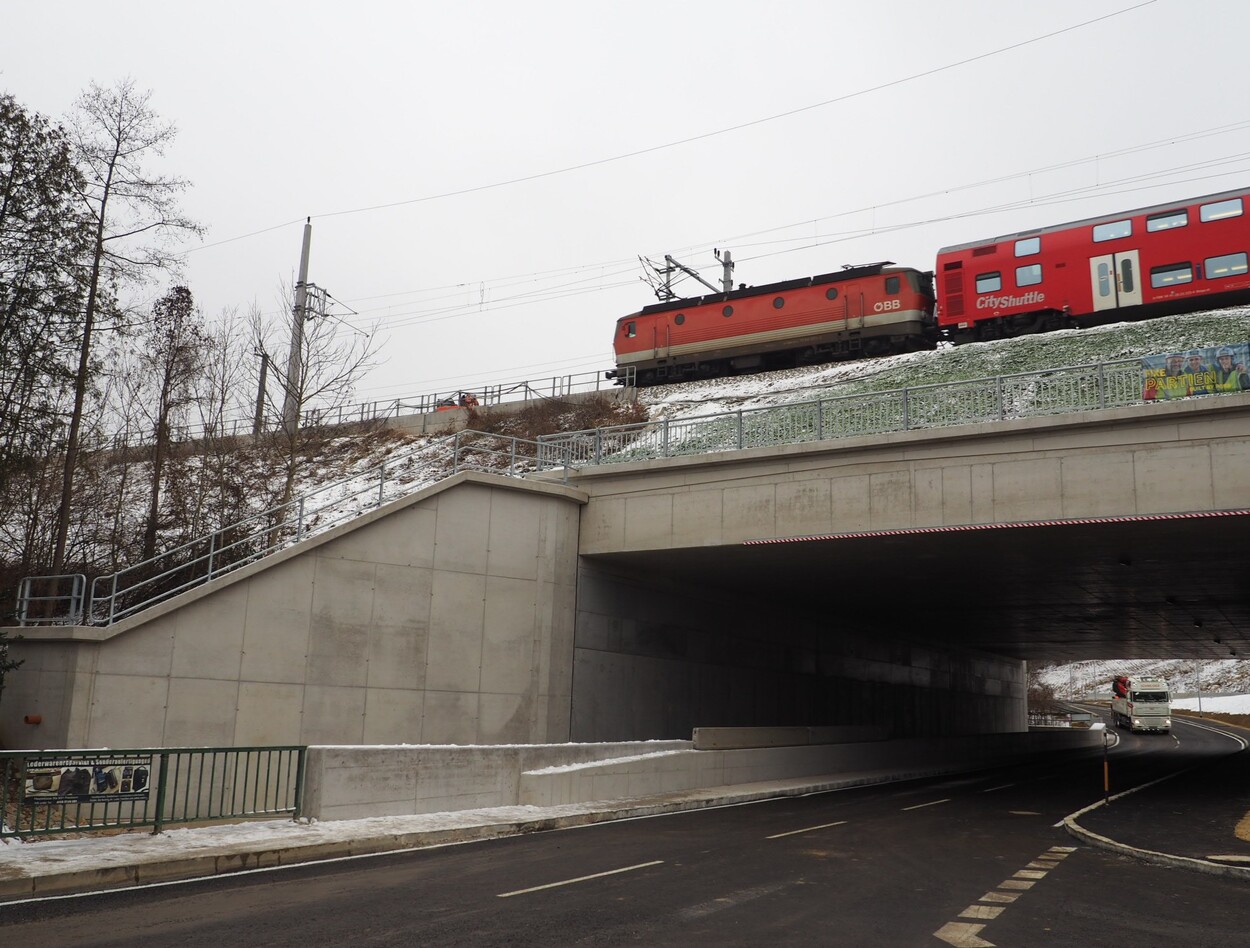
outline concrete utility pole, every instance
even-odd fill
[[[1202,694],[1201,671],[1202,663],[1200,659],[1197,663],[1197,688],[1198,710],[1198,714],[1200,718],[1203,717],[1202,702]]]
[[[283,416],[283,426],[287,436],[293,436],[299,425],[302,361],[301,363],[303,327],[306,311],[311,229],[311,218],[307,218],[304,230],[299,275],[295,290],[290,353],[288,361]]]
[[[257,351],[261,358],[261,363],[258,388],[252,431],[254,435],[260,434],[264,425],[264,410],[269,360],[268,353],[262,349]]]

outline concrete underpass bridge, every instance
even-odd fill
[[[0,737],[11,747],[410,743],[519,743],[687,738],[694,726],[884,725],[897,737],[1024,729],[1025,662],[1116,657],[1224,658],[1250,654],[1250,393],[1088,412],[586,468],[564,484],[462,473],[111,625],[30,628],[12,651],[27,664],[11,677],[0,712]]]

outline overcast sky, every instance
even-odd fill
[[[0,40],[0,87],[29,109],[60,119],[91,80],[108,86],[125,77],[153,92],[151,106],[180,129],[176,144],[156,168],[194,183],[182,204],[209,232],[189,248],[185,280],[207,315],[256,303],[280,319],[279,285],[297,270],[303,219],[313,217],[310,279],[343,303],[333,311],[364,330],[377,326],[384,363],[361,382],[359,400],[383,399],[498,381],[601,370],[610,366],[614,320],[655,300],[637,258],[673,255],[715,284],[721,276],[712,248],[733,252],[736,283],[763,284],[885,259],[930,270],[939,246],[1241,186],[1250,183],[1250,80],[1244,51],[1250,16],[1245,0],[900,0],[878,4],[834,0],[610,2],[337,2],[91,3],[8,4]]]

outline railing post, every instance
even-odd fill
[[[511,476],[515,476],[516,468],[517,444],[518,439],[513,436],[511,443],[509,474]]]
[[[743,413],[740,408],[736,413],[737,441],[737,448],[741,451],[744,447],[744,426]]]
[[[1100,362],[1098,365],[1098,385],[1099,409],[1106,408],[1106,390],[1105,363]]]
[[[817,440],[824,440],[824,413],[823,409],[824,403],[824,399],[817,399]]]
[[[385,463],[379,466],[378,502],[377,503],[379,507],[382,505],[384,496],[385,474]]]
[[[207,577],[210,581],[213,577],[215,550],[216,530],[210,536],[210,548],[208,558],[208,570]]]
[[[303,534],[303,526],[305,507],[305,498],[301,496],[298,502],[297,524],[296,539],[297,541],[301,539]]]
[[[164,812],[166,796],[166,789],[169,765],[169,753],[161,753],[158,771],[158,782],[156,798],[153,835],[160,834],[164,820]]]
[[[304,783],[307,747],[300,747],[297,752],[297,767],[295,780],[294,807],[293,820],[298,820],[302,817],[303,787]]]
[[[662,422],[662,456],[666,457],[669,456],[669,421],[666,417]]]
[[[600,429],[596,428],[595,432],[594,453],[594,462],[596,466],[601,465],[602,451],[602,434]]]
[[[999,420],[1005,420],[1005,409],[1003,393],[1002,376],[996,376],[995,381],[995,388],[997,407],[997,412]]]
[[[905,387],[902,391],[903,419],[903,430],[910,430],[910,416],[909,389]]]
[[[112,577],[112,585],[110,597],[108,625],[112,625],[114,620],[117,606],[117,599],[119,572],[115,572]]]

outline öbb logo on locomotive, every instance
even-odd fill
[[[787,281],[653,304],[618,320],[614,338],[615,368],[606,374],[623,384],[630,369],[641,386],[936,348],[939,342],[962,343],[1225,307],[1250,301],[1250,219],[1245,215],[1249,187],[940,248],[931,271],[885,261]]]

